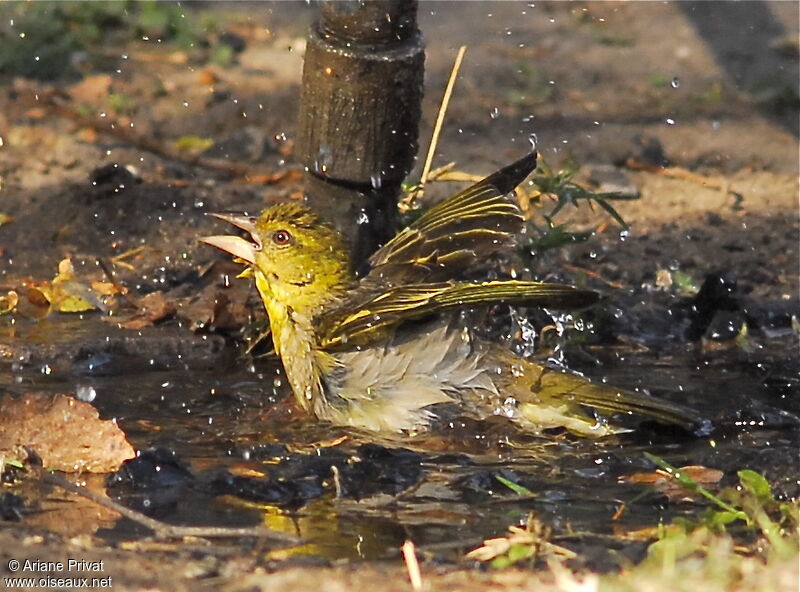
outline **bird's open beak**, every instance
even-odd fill
[[[213,216],[225,221],[239,228],[248,232],[253,241],[252,243],[240,237],[231,235],[218,235],[199,238],[200,242],[210,245],[228,253],[251,264],[255,264],[255,258],[257,253],[261,248],[261,243],[257,235],[255,223],[256,218],[248,216],[236,214],[232,214],[212,213]]]

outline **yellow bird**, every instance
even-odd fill
[[[353,275],[346,239],[308,208],[291,202],[266,208],[257,216],[214,214],[248,233],[250,241],[231,235],[206,237],[200,240],[233,255],[248,267],[269,317],[272,337],[298,405],[321,421],[375,431],[416,433],[454,412],[478,419],[501,414],[530,432],[559,426],[582,436],[598,437],[620,430],[604,419],[587,412],[587,407],[606,413],[635,414],[692,428],[697,418],[691,410],[646,396],[599,385],[563,370],[540,365],[516,356],[502,346],[477,338],[454,311],[499,303],[537,305],[553,308],[581,308],[596,302],[596,293],[558,284],[517,280],[467,281],[458,279],[465,270],[475,268],[490,255],[510,248],[525,222],[520,210],[507,196],[536,166],[535,151],[428,210],[370,257],[370,271],[360,280]]]

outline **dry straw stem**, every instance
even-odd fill
[[[402,552],[408,574],[413,590],[417,591],[421,590],[423,586],[419,564],[416,555],[414,543],[410,540],[406,540],[402,547]]]
[[[455,84],[467,47],[465,45],[460,47],[456,56],[446,88],[440,106],[422,173],[418,187],[407,196],[399,205],[401,211],[409,211],[413,206],[414,201],[421,195],[428,177],[438,142],[439,137]]]

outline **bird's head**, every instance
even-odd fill
[[[285,203],[264,209],[258,217],[233,214],[212,214],[217,217],[247,232],[251,241],[233,235],[205,236],[201,241],[224,251],[243,261],[252,268],[258,288],[268,307],[271,299],[304,313],[314,313],[328,300],[344,291],[352,278],[348,247],[342,235],[332,227],[321,221],[313,211],[299,204]]]

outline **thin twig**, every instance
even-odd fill
[[[146,245],[141,245],[131,249],[110,258],[110,262],[114,265],[119,265],[125,267],[133,272],[135,270],[134,266],[124,261],[124,259],[140,254],[146,247]]]
[[[43,482],[60,487],[65,490],[86,498],[102,506],[117,512],[123,516],[153,531],[156,537],[161,538],[203,537],[210,538],[249,536],[267,538],[282,542],[294,544],[300,542],[297,537],[267,529],[263,527],[244,527],[240,528],[218,527],[193,527],[168,524],[152,518],[122,505],[85,488],[74,484],[54,473],[44,471],[41,478]]]
[[[651,165],[633,158],[628,158],[625,163],[625,167],[635,171],[642,171],[662,175],[666,177],[684,180],[706,187],[715,189],[725,194],[731,194],[739,200],[742,198],[741,194],[731,189],[730,181],[725,179],[721,180],[714,179],[693,172],[681,167],[663,167]]]
[[[439,137],[446,114],[449,103],[467,46],[460,47],[456,56],[437,116],[421,177],[417,188],[406,197],[400,204],[401,209],[410,210],[414,202],[421,194],[427,181],[430,170],[438,142]]]
[[[606,279],[598,273],[586,268],[570,264],[565,263],[561,266],[572,271],[584,274],[600,281],[611,287],[618,289],[624,289],[625,287],[623,284]]]

